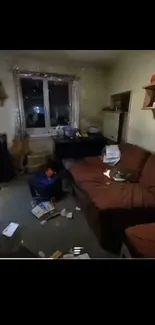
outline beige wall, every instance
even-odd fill
[[[15,122],[17,107],[15,87],[14,85],[12,73],[9,68],[17,67],[24,70],[49,72],[67,74],[75,74],[80,77],[81,99],[80,116],[82,120],[89,117],[100,125],[101,121],[100,114],[101,109],[105,104],[107,92],[106,85],[106,74],[103,70],[87,67],[89,66],[84,67],[81,63],[81,65],[65,63],[61,65],[51,59],[43,60],[24,55],[24,57],[17,56],[7,53],[7,54],[1,50],[0,55],[0,79],[3,83],[8,96],[8,98],[5,102],[4,106],[0,108],[0,132],[6,132],[8,136],[8,143],[10,147],[15,131]],[[51,148],[51,141],[36,139],[32,141],[31,146],[38,149],[39,147],[44,148],[44,145]]]
[[[143,103],[145,92],[142,88],[145,85],[149,83],[152,75],[155,74],[155,51],[138,51],[128,51],[118,62],[114,69],[113,68],[109,74],[108,81],[108,100],[107,104],[111,103],[110,102],[110,95],[121,92],[130,90],[132,91],[131,98],[131,103],[129,118],[128,123],[127,140],[131,143],[136,144],[149,150],[155,152],[155,120],[153,117],[152,111],[141,110]]]

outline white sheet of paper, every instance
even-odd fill
[[[107,172],[103,172],[103,174],[109,178],[110,178],[110,170],[105,171]]]
[[[82,254],[81,253],[78,257],[78,259],[90,259],[89,255],[86,253]]]
[[[63,259],[70,259],[74,258],[74,255],[72,254],[65,254],[64,256],[63,254]]]
[[[18,228],[19,224],[11,222],[3,231],[2,234],[8,237],[11,237],[17,228]]]
[[[48,212],[43,208],[38,205],[36,206],[30,211],[39,219]]]
[[[44,208],[49,212],[50,212],[55,209],[53,203],[49,202],[51,201],[47,201],[45,202],[41,202],[40,206],[42,207],[43,205],[43,209]]]

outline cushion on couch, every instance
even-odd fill
[[[151,224],[139,225],[126,229],[125,233],[127,238],[128,245],[131,246],[133,253],[136,256],[134,257],[141,255],[141,257],[148,258],[155,258],[155,223],[149,223]]]
[[[81,160],[79,160],[73,164],[71,170],[70,170],[76,182],[78,182],[82,183],[86,181],[96,180],[101,181],[102,184],[103,173],[107,168],[108,166],[102,162],[100,158],[98,157],[89,157]]]
[[[123,143],[119,145],[119,146],[121,153],[121,157],[120,161],[117,165],[117,168],[124,169],[126,169],[132,171],[134,174],[135,180],[137,177],[137,182],[139,178],[143,167],[146,161],[150,154],[150,153],[143,149],[135,145],[127,143]]]
[[[155,200],[153,194],[148,192],[147,190],[138,184],[122,184],[114,182],[108,183],[104,177],[103,184],[98,180],[91,181],[93,180],[86,181],[80,184],[81,189],[85,192],[89,199],[95,206],[97,208],[101,210],[124,209],[140,208],[143,207],[145,208],[150,207],[155,207]]]

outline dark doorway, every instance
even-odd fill
[[[118,143],[126,141],[127,131],[128,118],[129,108],[130,99],[131,91],[127,91],[122,93],[116,94],[111,96],[111,109],[115,111],[120,113],[119,123],[118,128]]]
[[[122,112],[128,112],[129,108],[129,103],[130,99],[131,91],[127,91],[122,93],[116,94],[111,96],[111,108],[114,110],[120,110]]]

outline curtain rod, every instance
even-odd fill
[[[80,78],[75,75],[71,75],[55,73],[43,72],[35,71],[21,70],[17,68],[11,68],[13,69],[9,69],[14,73],[19,75],[32,76],[30,75],[43,77],[47,78],[45,77],[53,77],[62,79],[67,78],[73,80],[80,80],[78,79]]]

